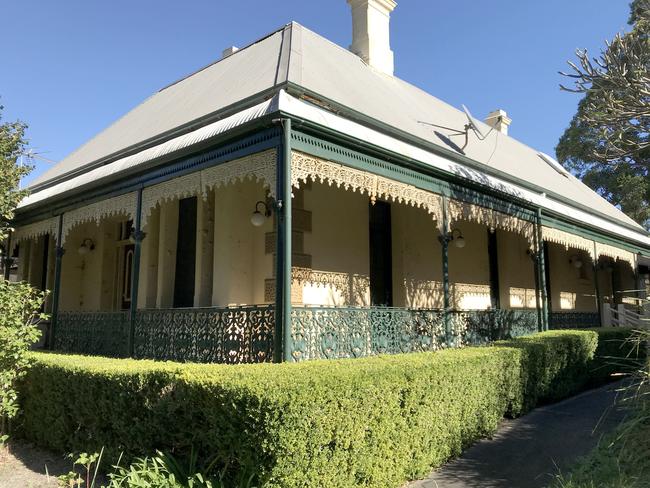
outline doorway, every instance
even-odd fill
[[[369,204],[369,226],[370,290],[371,306],[393,306],[392,279],[392,241],[391,218],[391,208],[389,203],[381,201]]]

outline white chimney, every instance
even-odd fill
[[[222,59],[227,57],[233,54],[239,50],[239,48],[235,46],[230,46],[222,51]]]
[[[506,135],[508,134],[508,128],[513,120],[508,117],[506,111],[499,109],[489,113],[484,122],[488,125],[494,128],[498,131]]]
[[[389,35],[389,28],[390,14],[398,4],[393,0],[346,0],[351,5],[353,26],[353,39],[350,50],[359,56],[370,66],[389,75],[393,75],[394,67],[393,53],[390,48]]]

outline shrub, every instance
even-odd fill
[[[16,416],[18,409],[16,383],[26,372],[30,364],[28,353],[29,348],[39,339],[40,332],[36,324],[39,319],[47,317],[39,312],[45,295],[25,283],[12,283],[0,277],[0,445],[7,438],[8,422]]]
[[[599,384],[610,378],[612,374],[628,374],[636,372],[646,357],[646,343],[635,340],[634,328],[616,327],[592,329],[598,333],[599,337],[598,345],[590,372],[590,383]]]
[[[164,363],[39,353],[21,389],[24,412],[22,428],[25,436],[40,445],[60,451],[82,450],[97,451],[104,445],[110,458],[123,450],[127,458],[160,449],[182,456],[194,448],[205,462],[216,458],[220,468],[233,479],[243,472],[252,473],[263,486],[379,487],[398,486],[403,480],[422,476],[479,438],[493,433],[504,413],[519,414],[537,403],[565,396],[586,385],[597,344],[596,331],[552,331],[487,347],[347,360],[235,366]]]

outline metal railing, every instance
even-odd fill
[[[504,340],[531,334],[538,332],[540,328],[538,310],[522,309],[492,309],[488,310],[472,310],[450,311],[454,325],[453,329],[460,340],[460,345],[483,345],[498,340]]]
[[[67,352],[120,357],[129,356],[129,337],[133,333],[132,357],[165,360],[220,363],[251,363],[273,361],[275,313],[273,305],[257,306],[138,310],[132,323],[127,312],[59,312],[54,349]],[[453,310],[446,314],[440,309],[418,309],[383,307],[316,307],[294,306],[291,315],[292,329],[290,351],[294,360],[349,358],[386,354],[433,351],[443,348],[485,344],[497,340],[506,339],[538,332],[538,315],[536,310]]]
[[[601,320],[598,312],[587,312],[565,311],[553,311],[549,313],[549,329],[565,329],[588,328],[599,327]]]
[[[448,316],[449,332],[443,309],[417,309],[382,307],[292,307],[292,337],[291,352],[294,360],[346,358],[369,356],[379,354],[391,354],[437,350],[443,348],[486,344],[492,341],[510,338],[538,332],[537,310],[451,310]]]
[[[239,307],[171,309],[146,309],[137,311],[133,325],[133,356],[137,358],[200,362],[231,363],[247,363],[271,361],[273,357],[274,339],[274,307],[269,305]],[[129,356],[129,336],[132,330],[128,312],[59,312],[57,320],[57,326],[53,349],[66,352],[117,357]]]
[[[255,363],[272,361],[274,346],[274,328],[275,318],[274,307],[270,305],[260,306],[222,307],[176,309],[158,309],[138,310],[136,314],[134,336],[134,357],[166,360],[221,363]]]
[[[402,308],[376,307],[307,307],[297,306],[292,308],[292,337],[291,352],[294,360],[349,358],[366,356],[385,353],[401,353],[436,350],[445,346],[445,330],[442,310],[418,310]]]
[[[128,345],[129,321],[128,312],[121,312],[85,311],[83,312],[58,312],[57,317],[57,326],[52,349],[66,352],[84,354],[118,357],[128,357]]]

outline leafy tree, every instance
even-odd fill
[[[559,160],[582,179],[588,185],[639,223],[650,229],[650,0],[634,0],[631,5],[630,32],[617,35],[596,58],[591,59],[586,50],[577,50],[578,63],[569,62],[571,73],[561,73],[574,81],[573,87],[561,86],[565,90],[584,94],[576,114],[560,140],[556,152]]]
[[[4,242],[10,229],[10,223],[17,205],[27,194],[27,190],[19,190],[20,179],[31,171],[31,167],[17,165],[17,159],[24,150],[25,143],[24,136],[26,125],[21,122],[8,122],[2,123],[2,114],[3,106],[0,104],[0,243]]]
[[[0,445],[6,440],[9,420],[16,416],[18,411],[16,386],[16,381],[24,374],[30,363],[28,353],[29,347],[40,337],[40,332],[36,325],[38,320],[46,316],[40,312],[45,294],[24,283],[12,283],[0,277]],[[28,173],[30,168],[17,166],[17,159],[23,150],[25,125],[19,122],[0,124],[0,243],[5,243],[16,206],[27,193],[18,189],[20,178]]]

